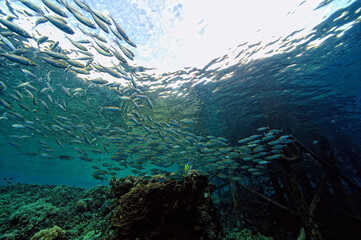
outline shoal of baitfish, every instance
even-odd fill
[[[178,178],[192,169],[196,169],[211,173],[221,170],[217,178],[229,178],[227,168],[242,169],[246,172],[238,176],[230,176],[235,180],[241,180],[248,174],[255,176],[262,174],[270,163],[281,156],[283,147],[292,140],[287,135],[281,136],[279,130],[271,130],[267,127],[259,128],[259,133],[239,141],[240,147],[230,147],[226,138],[212,136],[202,137],[194,134],[191,127],[196,122],[191,119],[172,120],[168,122],[160,122],[153,120],[150,114],[153,104],[148,95],[137,86],[137,76],[129,72],[129,67],[126,59],[133,60],[135,55],[122,42],[136,48],[136,46],[112,16],[108,16],[92,8],[86,3],[75,0],[75,6],[65,0],[50,1],[42,0],[44,5],[40,6],[28,0],[19,0],[25,8],[13,7],[9,1],[5,0],[6,9],[0,9],[0,22],[1,56],[6,59],[6,66],[23,73],[23,80],[4,79],[0,81],[1,123],[13,131],[6,136],[8,143],[24,155],[46,159],[74,160],[74,158],[89,162],[93,169],[92,178],[103,181],[128,167],[133,174],[140,176],[163,174],[170,178]],[[112,106],[100,106],[94,113],[94,118],[107,112],[124,116],[125,124],[109,123],[104,126],[97,126],[94,119],[83,118],[80,109],[68,107],[76,101],[75,97],[84,97],[86,90],[81,87],[67,87],[68,82],[52,78],[51,75],[56,73],[57,69],[65,69],[67,75],[70,71],[76,74],[89,75],[92,71],[106,73],[116,78],[128,80],[129,84],[125,86],[100,78],[84,80],[84,84],[101,86],[114,93],[119,103]],[[75,49],[63,50],[58,43],[47,36],[34,37],[33,32],[39,24],[49,24],[64,32],[66,37],[73,45]],[[90,48],[95,49],[99,54],[113,59],[113,67],[108,67],[95,62]],[[87,38],[83,40],[74,41],[70,35],[74,34],[73,26],[65,20],[73,17],[80,23],[76,26]],[[31,33],[24,30],[19,21],[21,15],[34,19],[34,26]],[[54,69],[38,77],[31,69],[40,65],[44,62]],[[37,50],[28,46],[28,39],[35,39],[37,43]],[[154,166],[149,172],[144,168],[147,162]],[[74,51],[79,57],[71,59],[68,55]],[[179,169],[175,174],[170,172],[171,168]],[[90,99],[85,97],[85,105],[88,106]],[[111,42],[107,42],[110,37],[115,39]],[[54,99],[62,94],[63,98]],[[36,138],[37,146],[33,145]]]

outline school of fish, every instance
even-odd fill
[[[45,159],[47,161],[74,161],[78,160],[86,161],[93,170],[92,178],[103,181],[125,169],[130,169],[133,174],[140,176],[163,174],[170,178],[179,178],[193,168],[210,174],[217,173],[217,178],[222,179],[231,178],[241,182],[245,176],[259,176],[267,171],[267,166],[282,156],[283,149],[293,141],[290,135],[282,135],[282,131],[263,127],[259,128],[256,134],[238,141],[239,146],[230,146],[229,141],[222,137],[209,136],[205,137],[193,134],[197,121],[186,118],[165,122],[152,118],[152,110],[156,108],[154,96],[149,96],[147,87],[142,84],[142,75],[132,71],[133,67],[128,62],[134,60],[135,55],[128,47],[137,47],[113,17],[94,9],[84,2],[75,0],[73,4],[63,0],[42,0],[43,5],[38,5],[29,0],[19,0],[23,7],[13,6],[10,1],[4,0],[5,7],[0,12],[0,56],[2,60],[1,68],[16,72],[23,77],[15,80],[4,75],[0,77],[0,123],[12,132],[6,135],[8,144],[25,156]],[[75,48],[63,50],[57,41],[36,31],[39,24],[48,24],[62,31]],[[112,59],[113,66],[109,67],[95,61],[92,49],[101,55]],[[110,77],[125,80],[128,84],[123,84],[103,78],[85,78],[95,72]],[[29,32],[21,28],[21,16],[33,19],[33,29]],[[83,40],[74,40],[75,28],[83,34]],[[243,170],[230,177],[228,169]],[[97,102],[95,93],[100,91],[104,97]],[[28,45],[30,39],[36,40],[37,48]],[[69,23],[72,18],[79,23],[75,26]],[[153,168],[148,172],[145,164],[150,164]],[[81,103],[84,108],[78,108]]]

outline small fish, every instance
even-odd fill
[[[41,8],[39,7],[38,6],[38,5],[28,0],[18,0],[22,3],[29,8],[35,12],[39,14],[42,14],[43,12]]]
[[[8,109],[12,109],[12,107],[9,103],[4,100],[0,98],[0,104],[3,108],[4,107]]]
[[[40,98],[40,101],[44,108],[48,111],[50,110],[49,106],[42,100]]]
[[[46,42],[46,41],[50,38],[46,36],[42,36],[37,39],[37,43],[38,47],[42,44]]]
[[[53,66],[59,68],[66,68],[68,67],[67,64],[66,64],[63,62],[50,58],[46,57],[38,56],[40,58],[45,62],[48,63]]]
[[[16,48],[14,46],[8,39],[1,34],[0,35],[0,39],[13,51],[15,51]]]
[[[23,104],[19,103],[18,104],[22,109],[26,111],[30,111],[31,109],[27,106]]]
[[[42,0],[43,3],[51,10],[55,13],[62,17],[67,18],[68,18],[67,14],[60,8],[56,5],[51,2],[52,1],[46,0]]]
[[[246,139],[242,139],[237,142],[241,144],[249,142],[251,140],[248,138],[244,138]]]
[[[26,95],[27,93],[27,98],[29,99],[33,99],[34,97],[34,96],[31,91],[30,91],[27,89],[25,89]],[[22,84],[18,85],[19,86]]]
[[[117,112],[122,111],[122,109],[118,107],[114,107],[110,106],[111,107],[100,107],[102,111],[104,109],[110,111]]]
[[[279,150],[283,148],[285,146],[280,144],[279,145],[275,145],[271,148],[274,150]]]
[[[43,23],[49,22],[48,21],[45,17],[42,17],[38,18],[35,22],[35,26],[31,29],[34,29],[39,25]]]
[[[264,158],[267,160],[272,160],[280,158],[282,155],[283,154],[277,154],[270,156]]]
[[[269,127],[261,127],[256,130],[258,131],[263,132],[269,129]]]
[[[0,81],[0,91],[6,91],[7,89],[7,87],[4,82]]]
[[[291,136],[287,135],[285,135],[280,137],[279,138],[279,139],[284,140],[289,138]]]
[[[92,47],[100,54],[104,56],[111,57],[113,56],[110,52],[106,51],[101,48],[98,47],[93,44],[92,43]]]
[[[5,19],[0,18],[0,23],[5,26],[10,30],[26,38],[32,38],[32,36],[26,31],[19,26],[13,23],[12,22]]]
[[[272,141],[268,143],[268,144],[272,146],[272,145],[276,145],[281,143],[283,142],[279,139]]]
[[[14,62],[25,65],[30,66],[35,66],[38,64],[36,64],[32,61],[26,58],[19,56],[11,54],[8,54],[0,53],[0,56],[2,56]]]
[[[52,57],[58,59],[62,59],[67,60],[70,58],[64,54],[56,52],[50,51],[40,51],[40,53],[44,53]]]
[[[71,39],[66,36],[65,36],[74,46],[81,50],[88,52],[87,48],[81,44]],[[83,54],[85,53],[83,52],[82,52]]]
[[[100,20],[109,25],[111,25],[111,23],[109,19],[102,13],[96,10],[91,8],[86,4],[83,1],[82,3],[87,6],[87,10],[85,9],[83,9],[97,16]]]
[[[274,129],[272,130],[270,130],[269,133],[274,134],[280,133],[281,131],[282,130]]]
[[[24,125],[20,124],[13,124],[12,127],[18,129],[25,129],[26,127]]]
[[[118,41],[114,41],[122,51],[127,58],[131,60],[134,60],[134,54],[128,49],[124,46],[119,43]]]
[[[89,81],[93,83],[100,84],[107,84],[108,82],[108,81],[101,78],[96,78],[94,79],[90,79]]]
[[[259,170],[255,168],[249,168],[248,171],[248,172],[252,173],[253,172],[255,172]]]
[[[38,79],[35,74],[25,69],[22,69],[22,72],[26,74],[25,75],[29,77],[38,81]]]
[[[127,35],[121,26],[116,22],[112,16],[109,16],[113,22],[116,28],[116,29],[119,33],[124,39],[129,39],[128,35]]]
[[[104,32],[109,33],[108,25],[103,22],[99,17],[97,17],[92,11],[91,14],[93,18],[96,23]]]
[[[71,156],[65,155],[59,155],[58,158],[62,160],[70,160],[73,158]]]
[[[44,15],[44,17],[56,27],[60,30],[68,34],[73,35],[75,33],[71,27],[69,27],[64,19],[60,20],[59,21],[59,17],[60,19],[62,18],[57,16],[51,15]]]
[[[88,19],[81,14],[82,13],[76,12],[72,12],[73,16],[81,23],[86,26],[93,29],[96,29],[96,26]]]

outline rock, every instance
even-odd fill
[[[62,240],[67,238],[65,238],[65,234],[66,232],[59,227],[57,226],[52,227],[54,228],[46,229],[42,230],[35,234],[30,240]]]
[[[155,181],[160,177],[155,175],[153,179],[139,181],[125,193],[119,197],[118,204],[115,209],[111,222],[118,232],[116,239],[134,239],[139,238],[143,240],[158,239],[219,239],[218,237],[222,235],[222,229],[220,223],[217,218],[216,210],[210,198],[205,198],[205,194],[208,189],[208,175],[201,175],[194,171],[190,174],[183,177],[182,181],[177,181],[174,179],[168,179],[163,182]],[[123,189],[122,183],[129,185],[125,179],[118,180],[112,179],[111,187]],[[112,189],[112,192],[121,192],[117,189]]]

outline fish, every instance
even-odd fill
[[[111,106],[109,107],[100,107],[101,110],[105,109],[106,110],[116,112],[122,111],[122,109],[118,107]]]
[[[60,20],[62,18],[57,16],[51,15],[44,15],[44,17],[56,27],[60,30],[68,34],[73,35],[75,33],[71,27],[69,27],[64,19]]]
[[[38,38],[37,41],[37,46],[40,47],[40,45],[46,42],[49,38],[48,36],[42,36]]]
[[[117,78],[121,78],[121,75],[117,72],[111,68],[103,66],[102,65],[103,70],[112,76]]]
[[[42,100],[40,98],[40,101],[44,108],[48,111],[50,110],[49,106]]]
[[[137,48],[137,46],[134,42],[129,39],[126,39],[125,37],[124,41],[126,42],[131,46],[135,48]]]
[[[114,56],[109,52],[103,50],[103,49],[96,46],[92,44],[92,47],[100,54],[104,56],[110,57]]]
[[[120,33],[119,33],[115,27],[109,26],[109,28],[114,35],[117,39],[122,41],[123,39],[123,38]]]
[[[56,60],[51,58],[39,56],[37,56],[45,62],[55,67],[60,68],[67,68],[68,66],[67,64],[61,61]]]
[[[127,35],[121,26],[115,21],[113,17],[109,15],[109,16],[113,22],[116,28],[116,29],[121,36],[125,39],[129,39],[128,35]]]
[[[125,59],[119,51],[112,46],[110,46],[110,49],[109,49],[113,55],[114,56],[121,62],[123,63],[127,63],[126,59]]]
[[[17,55],[21,55],[26,53],[30,50],[26,49],[25,49],[21,47],[18,48],[11,52],[11,54]]]
[[[114,42],[117,44],[117,45],[122,51],[127,58],[131,60],[134,60],[134,54],[128,49],[124,46],[122,45],[117,41]]]
[[[71,39],[66,36],[65,36],[73,45],[79,49],[84,51],[88,51],[86,47],[79,43]],[[83,51],[82,53],[84,54]]]
[[[81,14],[81,12],[76,8],[65,0],[61,3],[70,13],[75,14],[73,13]]]
[[[37,64],[31,60],[24,57],[19,56],[11,54],[0,53],[0,56],[2,56],[12,61],[23,65],[30,66],[37,66]]]
[[[0,23],[5,26],[10,30],[25,38],[32,38],[32,36],[26,31],[16,24],[15,24],[12,22],[5,19],[0,18]]]
[[[283,155],[281,154],[274,154],[276,155],[272,155],[264,158],[267,160],[274,160],[279,158]]]
[[[109,49],[107,45],[105,45],[101,40],[100,42],[97,38],[93,37],[94,42],[103,50],[108,53],[109,53]]]
[[[86,11],[88,11],[89,7],[84,3],[79,0],[74,0],[75,3],[81,8]]]
[[[269,127],[261,127],[256,130],[258,131],[263,132],[269,129]]]
[[[40,17],[36,19],[38,20],[35,21],[35,26],[31,29],[34,29],[39,25],[43,23],[49,22],[48,21],[45,17]]]
[[[100,78],[96,78],[94,79],[90,79],[89,81],[93,83],[100,84],[106,84],[109,82],[107,80]]]
[[[284,140],[290,138],[290,136],[289,135],[285,135],[280,137],[279,138],[279,139]]]
[[[7,46],[13,51],[15,51],[16,48],[15,47],[6,37],[1,34],[0,33],[0,38],[6,45]]]
[[[73,16],[81,23],[86,26],[93,29],[96,29],[96,26],[88,19],[81,14],[82,13],[76,12],[72,12]]]
[[[96,15],[100,20],[109,25],[111,25],[111,23],[109,19],[102,13],[96,10],[91,8],[86,4],[83,2],[84,5],[87,6],[87,10],[85,9],[83,9],[91,13],[92,14]]]
[[[18,96],[11,94],[9,94],[9,97],[16,101],[21,102],[22,101]]]
[[[109,33],[108,25],[103,22],[99,17],[92,12],[91,13],[91,14],[93,18],[96,23],[104,32]]]
[[[194,120],[190,119],[189,119],[183,118],[185,119],[181,119],[179,122],[185,123],[188,124],[193,124],[196,122]],[[213,139],[215,139],[214,137]]]
[[[7,87],[4,82],[0,81],[0,91],[6,91],[7,89]]]
[[[85,66],[85,65],[75,60],[71,59],[68,59],[65,61],[74,67],[80,68],[84,68]]]
[[[70,70],[77,73],[82,74],[90,74],[90,72],[83,68],[80,68],[72,66],[68,68]]]
[[[15,16],[16,16],[17,19],[20,17],[15,13],[14,8],[13,8],[8,0],[5,0],[5,4],[9,11]]]
[[[19,103],[18,104],[22,109],[26,111],[30,111],[31,109],[27,106],[23,104]]]
[[[63,10],[53,3],[51,1],[47,0],[42,0],[42,1],[44,4],[45,5],[51,10],[55,13],[62,17],[67,18],[68,18],[68,16]]]
[[[65,87],[61,85],[61,88],[64,93],[69,97],[71,97],[71,95],[68,89]]]
[[[41,8],[36,4],[31,1],[27,0],[18,0],[30,9],[39,14],[42,14],[43,12]]]
[[[11,105],[6,101],[5,100],[0,98],[0,105],[4,107],[4,108],[11,109],[12,109]]]
[[[66,55],[61,53],[51,51],[47,51],[45,50],[43,51],[39,51],[40,53],[44,53],[52,57],[58,59],[62,59],[67,60],[70,58]]]
[[[71,156],[65,155],[59,155],[58,158],[62,160],[70,160],[73,158]]]
[[[93,57],[93,54],[87,50],[83,50],[80,49],[76,50],[78,52],[88,56]]]

